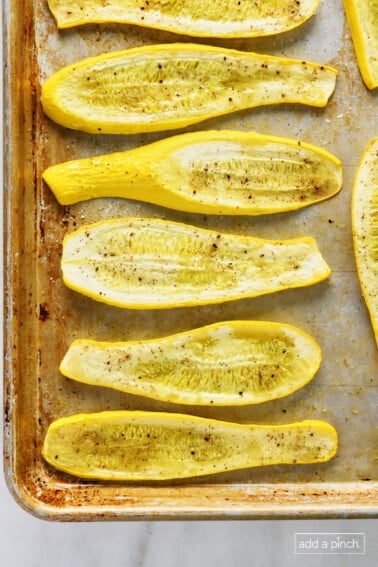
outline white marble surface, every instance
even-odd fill
[[[0,565],[11,567],[161,567],[185,567],[200,566],[212,567],[307,566],[323,565],[375,567],[378,563],[377,520],[271,521],[193,522],[137,522],[64,524],[44,522],[31,516],[19,507],[9,493],[1,473],[0,487]],[[294,554],[294,532],[362,532],[366,534],[366,556],[303,556]]]

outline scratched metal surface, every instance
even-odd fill
[[[216,217],[181,213],[138,202],[104,199],[61,208],[40,178],[44,168],[60,161],[134,147],[177,132],[130,136],[94,136],[66,130],[45,119],[39,101],[41,84],[54,70],[84,57],[143,44],[191,40],[167,33],[128,26],[89,26],[58,33],[45,1],[4,0],[6,79],[5,174],[5,330],[6,334],[5,393],[5,468],[9,486],[21,505],[40,517],[63,520],[166,518],[337,517],[373,516],[377,511],[377,397],[378,355],[356,275],[351,235],[350,206],[352,181],[359,157],[368,140],[377,134],[377,96],[364,87],[356,65],[353,48],[340,0],[322,0],[317,16],[297,30],[273,39],[212,41],[207,43],[311,60],[335,66],[339,71],[336,92],[325,109],[284,106],[240,112],[186,129],[234,128],[290,137],[319,145],[336,154],[344,164],[344,187],[337,197],[298,212],[255,218]],[[274,238],[286,238],[312,234],[333,271],[330,281],[309,288],[285,291],[265,297],[197,308],[150,311],[121,310],[96,303],[63,287],[59,267],[62,236],[76,227],[99,219],[129,215],[165,218],[217,230]],[[71,340],[80,337],[113,340],[148,338],[228,319],[253,319],[279,321],[298,326],[315,337],[323,351],[323,365],[311,383],[290,397],[256,407],[232,408],[191,408],[165,404],[72,382],[60,375],[57,367]],[[53,419],[74,413],[120,408],[177,411],[241,422],[281,423],[310,418],[326,419],[337,428],[341,440],[337,457],[329,463],[318,465],[251,469],[188,481],[157,484],[118,484],[83,482],[53,470],[44,463],[39,450],[47,427]]]

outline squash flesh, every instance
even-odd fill
[[[241,405],[261,403],[288,395],[308,383],[319,368],[321,357],[320,349],[313,339],[298,329],[288,325],[266,322],[240,321],[229,321],[154,340],[109,343],[80,339],[71,344],[60,365],[61,374],[77,381],[95,386],[108,387],[124,392],[148,397],[166,402],[196,405]]]
[[[110,411],[96,414],[79,414],[57,420],[49,426],[42,449],[43,456],[52,466],[75,476],[105,480],[162,480],[214,474],[243,468],[279,464],[303,464],[323,462],[333,458],[337,449],[337,434],[333,427],[325,422],[315,420],[283,425],[243,425],[186,415],[136,411]]]
[[[363,151],[356,173],[353,190],[352,211],[352,218],[353,236],[357,270],[363,295],[369,312],[376,341],[378,347],[378,138],[373,138]]]
[[[187,212],[210,214],[256,215],[294,210],[333,196],[340,190],[342,183],[341,161],[324,150],[305,143],[283,138],[236,131],[203,131],[173,137],[128,151],[78,160],[55,165],[45,170],[43,177],[61,204],[66,205],[92,198],[109,197],[136,199]]]
[[[344,6],[354,45],[357,60],[362,77],[367,87],[371,89],[378,87],[378,0],[344,0]]]
[[[292,0],[267,0],[263,2],[231,2],[227,0],[220,0],[205,3],[200,0],[151,0],[147,2],[142,0],[111,0],[103,3],[98,0],[81,0],[79,4],[70,0],[47,0],[59,28],[66,28],[91,23],[104,23],[108,22],[125,23],[167,30],[172,32],[194,36],[221,37],[255,37],[281,33],[301,25],[315,13],[319,4],[319,0],[303,0],[299,2]]]
[[[62,69],[47,79],[42,88],[42,103],[45,113],[53,120],[66,127],[91,133],[127,134],[165,130],[182,127],[239,110],[270,104],[297,103],[315,106],[325,106],[335,87],[336,71],[332,68],[312,63],[209,46],[189,44],[164,44],[136,48],[87,59]]]
[[[176,307],[216,303],[260,295],[284,289],[310,285],[327,278],[330,274],[330,270],[320,253],[314,240],[310,238],[282,241],[272,241],[239,235],[224,234],[187,225],[156,219],[125,218],[99,222],[82,228],[65,237],[61,264],[64,282],[67,286],[96,300],[121,307],[140,309]]]

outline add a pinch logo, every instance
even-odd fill
[[[310,554],[345,555],[364,555],[366,551],[365,540],[365,533],[295,533],[294,550],[296,554]]]

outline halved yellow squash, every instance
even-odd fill
[[[354,45],[357,60],[362,77],[366,85],[370,89],[375,89],[378,85],[378,0],[344,0],[344,6]]]
[[[354,182],[352,206],[352,227],[357,269],[363,296],[369,311],[376,341],[378,347],[378,137],[371,140],[364,150],[359,163]]]
[[[103,221],[83,227],[65,236],[61,264],[64,282],[68,287],[92,298],[115,306],[139,309],[176,307],[215,303],[256,296],[284,289],[311,285],[328,277],[330,270],[312,238],[301,238],[292,240],[274,241],[239,235],[232,235],[158,219],[134,218],[123,218]]]
[[[298,141],[249,132],[227,131],[203,131],[175,136],[151,144],[127,151],[67,162],[50,167],[44,171],[43,177],[61,204],[66,205],[97,197],[119,197],[144,201],[175,209],[198,213],[213,214],[254,215],[294,210],[333,196],[340,190],[342,183],[342,163],[333,155],[320,148]]]
[[[321,360],[321,350],[312,338],[298,329],[288,325],[262,321],[229,321],[214,324],[178,334],[151,340],[123,342],[102,342],[80,339],[71,344],[60,365],[60,371],[66,376],[77,381],[95,386],[107,387],[133,394],[173,403],[197,405],[236,405],[257,404],[286,396],[307,384],[318,370]]]
[[[74,415],[59,419],[50,425],[44,440],[42,451],[45,460],[57,469],[78,477],[105,480],[160,480],[207,475],[238,469],[279,464],[308,464],[328,461],[336,454],[338,441],[335,429],[324,421],[310,420],[282,425],[263,425],[239,424],[181,414],[135,411],[108,411],[99,413]]]
[[[244,1],[214,0],[206,2],[199,0],[114,0],[81,0],[77,3],[70,0],[48,0],[49,7],[60,29],[91,23],[104,23],[108,22],[134,24],[140,26],[161,29],[181,34],[212,37],[255,37],[275,34],[287,31],[300,25],[311,17],[318,8],[319,0],[265,0],[261,2]]]
[[[213,117],[244,109],[270,104],[287,103],[298,103],[315,106],[325,106],[334,90],[337,72],[332,68],[308,62],[251,53],[205,45],[175,43],[140,47],[120,52],[110,53],[87,59],[64,68],[49,78],[42,87],[42,102],[45,113],[53,120],[66,127],[91,133],[127,134],[180,128]]]

